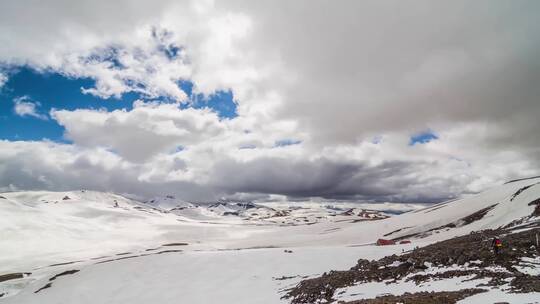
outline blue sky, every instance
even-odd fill
[[[439,138],[434,132],[430,130],[428,130],[415,134],[410,137],[410,140],[409,145],[412,146],[416,144],[424,144],[430,142]]]
[[[69,78],[58,73],[38,72],[29,68],[24,67],[12,71],[8,81],[2,88],[0,92],[0,139],[13,140],[39,140],[46,139],[59,142],[67,142],[63,136],[64,128],[51,118],[45,120],[30,116],[21,116],[16,114],[14,110],[14,100],[24,96],[27,101],[35,103],[37,112],[48,116],[50,109],[63,109],[67,110],[86,109],[103,109],[110,111],[121,109],[131,110],[133,102],[138,99],[143,98],[137,93],[124,93],[120,99],[111,97],[112,98],[103,99],[90,94],[83,94],[80,89],[93,87],[95,82],[91,79],[79,79]],[[197,108],[209,108],[218,113],[219,117],[223,119],[229,119],[237,116],[237,108],[231,91],[219,91],[209,96],[193,93],[193,84],[187,81],[179,84],[190,98],[190,102],[182,104],[182,108],[192,107]]]
[[[51,109],[63,109],[67,110],[86,109],[103,109],[109,111],[121,109],[132,110],[134,101],[143,97],[134,92],[124,93],[120,99],[112,97],[104,99],[90,94],[83,94],[80,89],[94,87],[95,81],[91,79],[70,78],[58,73],[38,72],[29,68],[24,67],[12,71],[9,80],[0,92],[0,119],[2,126],[0,130],[0,139],[15,140],[39,140],[46,139],[59,142],[70,142],[63,137],[64,128],[51,118],[45,120],[30,116],[21,116],[16,114],[14,110],[14,100],[24,96],[27,100],[36,104],[36,109],[40,114],[47,115]],[[217,92],[209,96],[193,92],[193,83],[189,81],[180,81],[179,86],[189,97],[190,101],[179,106],[183,109],[191,107],[196,108],[209,108],[217,113],[221,119],[231,119],[238,116],[237,107],[231,90]],[[409,145],[424,144],[439,138],[430,129],[416,134],[411,135]],[[293,139],[283,139],[275,142],[276,147],[300,144],[301,141]]]
[[[300,144],[301,142],[300,140],[288,139],[283,139],[275,142],[274,146],[277,147],[282,147],[294,145]]]
[[[52,108],[72,110],[83,108],[88,108],[113,110],[125,108],[130,109],[134,100],[139,97],[135,94],[124,94],[122,99],[110,99],[104,100],[89,94],[81,94],[81,88],[93,87],[94,81],[90,79],[70,79],[56,73],[39,73],[27,68],[23,68],[13,72],[10,76],[9,80],[2,89],[0,96],[0,108],[2,128],[0,128],[0,138],[11,140],[40,140],[44,138],[55,141],[63,141],[63,128],[52,119],[44,120],[29,116],[21,117],[14,112],[14,99],[25,95],[33,102],[39,102],[37,109],[40,113],[47,114]]]
[[[205,96],[202,94],[195,94],[193,91],[193,83],[189,81],[182,81],[179,85],[182,90],[190,97],[191,103],[182,105],[182,108],[192,107],[195,108],[203,108],[207,107],[218,113],[220,118],[228,118],[230,119],[238,116],[237,111],[237,106],[234,100],[233,94],[231,90],[223,91],[219,91],[209,96]]]

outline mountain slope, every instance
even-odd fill
[[[1,301],[8,303],[81,303],[112,302],[207,303],[218,296],[224,303],[288,303],[280,297],[305,278],[316,278],[329,269],[346,270],[359,259],[381,259],[390,263],[383,267],[398,267],[414,248],[446,248],[444,244],[459,244],[459,235],[475,250],[476,237],[483,243],[496,232],[470,233],[487,229],[505,228],[505,234],[529,231],[539,225],[540,177],[507,183],[479,194],[391,217],[375,220],[365,219],[379,215],[354,208],[319,205],[310,207],[290,205],[280,208],[232,203],[196,204],[169,198],[143,204],[117,195],[87,191],[59,192],[25,192],[0,194],[0,211],[6,220],[0,223],[0,294],[5,294]],[[366,285],[336,285],[336,294],[342,293],[342,300],[357,300],[360,293],[375,298],[388,287],[383,281]],[[485,279],[439,277],[438,281],[423,283],[423,291],[449,291],[482,283]],[[539,273],[540,259],[524,254],[523,266],[519,272]],[[515,296],[503,289],[494,289],[485,294],[498,294],[509,303],[523,303],[523,293]],[[412,240],[411,244],[388,246],[373,246],[378,238]],[[416,287],[409,282],[402,282],[393,292],[398,294]],[[443,264],[434,272],[454,273],[453,263]],[[540,293],[531,290],[526,297],[540,300]],[[438,261],[446,249],[428,258]],[[255,216],[262,209],[275,216]],[[467,272],[483,271],[468,265]],[[478,294],[483,300],[475,303],[485,303],[486,295]],[[529,239],[520,250],[528,249]]]
[[[536,205],[535,201],[540,198],[540,178],[533,178],[509,183],[495,187],[484,192],[461,199],[446,202],[392,217],[380,222],[372,222],[364,223],[361,227],[357,226],[344,227],[328,238],[344,240],[353,244],[374,243],[378,238],[393,239],[416,239],[420,242],[431,242],[468,234],[474,231],[504,227],[517,227],[537,224],[539,220],[538,214],[535,215]]]

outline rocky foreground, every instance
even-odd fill
[[[295,304],[308,303],[328,303],[335,302],[341,292],[352,286],[373,282],[383,282],[389,286],[406,282],[413,282],[418,285],[428,282],[457,278],[461,278],[465,281],[482,281],[476,287],[450,291],[405,293],[401,295],[386,295],[371,299],[362,299],[338,303],[356,304],[365,303],[431,303],[435,304],[453,303],[491,288],[502,288],[514,293],[540,292],[540,277],[529,273],[539,267],[540,256],[536,238],[540,231],[539,227],[519,232],[505,230],[485,230],[439,242],[398,255],[393,255],[372,261],[360,259],[356,265],[345,271],[331,271],[318,277],[304,280],[288,291],[285,297]],[[494,236],[500,236],[504,245],[502,252],[496,255],[491,249],[491,241]]]

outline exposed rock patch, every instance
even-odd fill
[[[164,244],[161,246],[186,246],[190,244],[187,243],[179,242],[177,243],[170,243]]]
[[[81,270],[67,270],[69,271],[65,271],[54,276],[49,279],[49,281],[53,281],[57,279],[57,278],[61,276],[70,275],[78,272]]]
[[[375,261],[360,259],[357,264],[347,271],[331,271],[319,277],[304,280],[288,291],[284,298],[290,298],[293,304],[308,303],[316,303],[321,301],[332,302],[336,289],[369,282],[381,282],[394,283],[409,275],[408,279],[419,283],[432,279],[444,279],[448,278],[474,275],[473,279],[482,278],[490,278],[488,285],[497,286],[508,284],[508,279],[512,279],[511,286],[515,292],[527,292],[531,290],[535,290],[540,282],[540,278],[526,275],[515,270],[514,266],[518,265],[524,257],[533,258],[540,257],[535,246],[535,234],[540,232],[540,229],[532,229],[527,231],[504,235],[508,231],[498,230],[487,230],[435,243],[402,255],[391,255]],[[504,247],[499,254],[495,255],[491,249],[491,240],[496,235],[500,236]],[[453,268],[453,270],[432,274],[428,274],[423,271],[430,267]],[[507,271],[498,271],[491,269],[495,266]]]
[[[68,265],[80,262],[83,262],[80,260],[75,261],[65,262],[52,264],[47,267],[50,267],[61,266]]]
[[[429,292],[407,293],[399,296],[389,295],[378,297],[374,299],[368,299],[349,302],[339,302],[345,304],[393,304],[397,303],[406,304],[454,304],[461,300],[476,294],[487,291],[482,289],[465,289],[463,290],[448,292]]]
[[[464,223],[461,226],[470,224],[483,218],[488,212],[494,208],[497,204],[493,204],[474,213],[459,220]]]
[[[389,236],[393,234],[397,233],[405,229],[411,228],[413,227],[405,227],[398,229],[385,234],[382,236]]]
[[[20,272],[18,273],[12,273],[1,275],[0,276],[0,282],[2,282],[10,280],[23,278],[26,276],[30,275],[32,273],[26,272],[24,273]]]
[[[163,250],[165,251],[160,251],[155,254],[158,254],[171,253],[175,253],[182,252],[182,250]]]
[[[511,196],[510,201],[512,201],[519,195],[526,190],[538,184],[539,183],[534,183],[536,184],[533,184],[523,187],[518,190]]]
[[[47,289],[51,287],[52,287],[52,283],[48,282],[50,283],[48,283],[34,292],[35,293],[37,294],[38,293],[45,289]]]
[[[536,206],[535,209],[531,215],[534,216],[540,216],[540,198],[537,199],[533,201],[528,204],[530,206]]]
[[[80,271],[81,270],[69,270],[60,273],[50,278],[49,277],[49,282],[45,285],[34,292],[34,293],[38,293],[45,289],[52,287],[52,282],[61,276],[71,275]]]
[[[511,282],[510,286],[511,286],[513,291],[516,292],[526,293],[533,292],[540,292],[540,279],[538,276],[524,275],[519,275],[514,278]]]
[[[418,237],[421,238],[426,237],[430,235],[434,232],[445,229],[465,226],[482,219],[488,212],[494,208],[498,204],[494,204],[487,207],[477,211],[456,221],[434,228],[430,229],[425,232],[409,234],[392,239],[394,241],[398,241],[414,237]],[[405,227],[401,229],[406,229]],[[389,233],[391,234],[395,232]]]

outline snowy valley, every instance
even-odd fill
[[[114,194],[89,191],[53,192],[13,192],[0,194],[1,233],[0,246],[0,303],[214,303],[324,303],[341,301],[348,303],[540,303],[540,261],[535,238],[540,226],[540,177],[508,183],[463,199],[427,206],[409,205],[411,211],[395,215],[398,206],[386,204],[364,206],[360,204],[297,202],[286,203],[230,202],[197,203],[181,201],[170,195],[141,202]],[[492,253],[489,243],[495,235],[501,236],[504,246],[499,257]],[[378,239],[394,245],[376,246]]]

